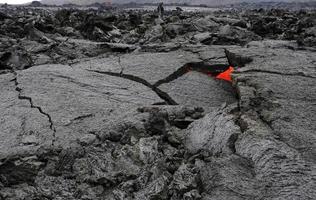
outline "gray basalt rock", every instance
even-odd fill
[[[190,72],[175,80],[169,83],[163,84],[158,87],[165,91],[177,102],[184,105],[201,106],[208,110],[214,107],[220,106],[224,103],[230,104],[237,101],[236,94],[234,89],[229,82],[221,80],[217,80],[204,74],[197,72]]]

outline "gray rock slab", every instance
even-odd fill
[[[151,89],[141,84],[126,79],[99,74],[79,69],[74,69],[66,65],[42,65],[18,73],[17,79],[23,96],[27,96],[31,98],[34,105],[40,107],[43,112],[47,113],[51,118],[52,125],[56,132],[55,145],[63,145],[80,138],[86,134],[98,130],[103,127],[104,121],[111,120],[128,112],[136,111],[136,108],[142,105],[150,105],[154,103],[162,101]]]
[[[1,89],[0,90],[1,95],[0,112],[0,159],[9,158],[17,156],[34,154],[36,150],[42,146],[51,146],[53,139],[53,132],[50,128],[50,123],[46,116],[42,115],[37,108],[31,108],[31,105],[29,101],[25,99],[19,99],[19,93],[16,89],[14,80],[15,76],[12,74],[5,74],[0,76]]]
[[[146,53],[128,54],[117,57],[116,56],[112,56],[108,58],[93,59],[75,64],[73,67],[76,68],[88,69],[114,72],[134,75],[146,80],[152,84],[165,77],[172,73],[187,63],[200,61],[197,54],[185,51],[174,51],[166,53]]]
[[[182,105],[186,105],[199,106],[204,108],[207,110],[210,108],[220,106],[225,103],[230,104],[237,101],[236,94],[234,89],[230,83],[226,81],[215,79],[204,74],[197,72],[192,71],[175,80],[171,82],[166,84],[162,84],[159,88],[166,92],[178,103]]]

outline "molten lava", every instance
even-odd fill
[[[225,71],[216,76],[217,79],[222,79],[227,81],[232,82],[231,75],[231,74],[234,70],[235,69],[231,66],[229,66],[229,68]]]
[[[190,71],[195,71],[206,74],[207,75],[211,77],[215,77],[217,79],[221,79],[227,81],[232,82],[231,74],[234,70],[234,69],[231,65],[223,64],[210,64],[203,62],[192,62],[194,63],[189,63],[184,67],[184,71],[182,72],[186,73]]]
[[[211,68],[210,68],[206,71],[201,71],[204,73],[208,75],[208,76],[215,77],[217,79],[221,79],[227,81],[232,82],[231,74],[234,70],[235,69],[231,66],[227,66],[224,68],[221,66],[217,66],[219,67],[215,70]]]

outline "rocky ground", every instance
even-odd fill
[[[2,7],[0,14],[0,95],[0,199],[23,199],[27,200],[74,199],[90,200],[101,199],[171,199],[200,200],[285,199],[316,199],[316,122],[315,118],[316,108],[316,25],[315,12],[287,12],[283,10],[205,13],[183,13],[176,11],[168,13],[162,22],[155,13],[130,11],[59,10],[47,8]],[[212,78],[202,73],[198,67],[194,70],[187,70],[186,65],[193,62],[206,62],[212,64],[230,64],[234,66],[233,83]]]

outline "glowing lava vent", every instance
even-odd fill
[[[217,79],[221,79],[232,82],[231,74],[234,70],[235,69],[231,66],[229,66],[229,68],[225,71],[216,76]]]

